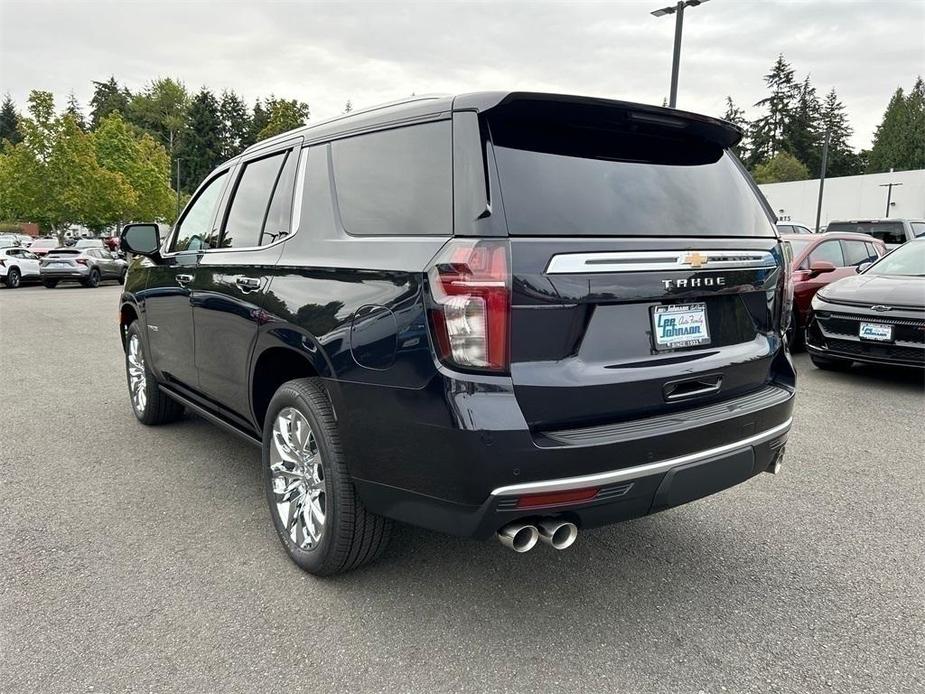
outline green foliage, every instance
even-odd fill
[[[87,125],[80,106],[73,92],[70,91],[64,113],[72,118],[81,130],[85,132],[87,131]]]
[[[269,123],[269,111],[264,106],[259,98],[255,103],[250,121],[244,146],[249,146],[255,143],[258,139],[259,133],[266,128]]]
[[[827,176],[846,176],[861,173],[860,159],[847,142],[853,131],[848,121],[844,106],[833,88],[826,96],[821,112],[821,126],[823,130],[828,132],[830,138],[827,163]]]
[[[783,140],[785,149],[806,165],[811,172],[820,172],[823,137],[822,108],[815,90],[808,75],[797,88],[795,100],[789,108],[790,114],[783,126]]]
[[[897,88],[888,105],[881,123],[877,128],[866,168],[868,172],[883,172],[891,169],[904,170],[925,168],[925,84],[919,76],[907,97],[902,88]]]
[[[194,96],[189,108],[185,125],[180,134],[177,155],[181,160],[181,189],[187,192],[193,192],[211,170],[223,161],[222,124],[218,102],[212,92],[205,88]]]
[[[296,100],[276,99],[272,97],[267,102],[268,121],[266,126],[258,132],[257,141],[261,140],[304,126],[310,115],[309,105]]]
[[[749,127],[749,123],[745,117],[745,112],[735,104],[731,97],[727,95],[726,100],[726,110],[722,116],[722,119],[728,121],[738,127],[743,133],[743,138],[739,144],[732,148],[735,155],[741,159],[746,158],[748,149],[748,140],[747,135]]]
[[[221,141],[222,159],[228,159],[240,154],[247,145],[251,125],[247,107],[243,99],[233,91],[223,91],[219,106],[219,112],[222,123]]]
[[[190,101],[189,95],[182,82],[168,78],[160,78],[153,81],[141,92],[132,97],[129,103],[127,115],[134,124],[148,132],[167,148],[171,155],[174,150],[176,137],[184,125]]]
[[[106,82],[93,81],[94,92],[90,102],[90,124],[92,129],[96,128],[104,118],[114,112],[125,114],[129,113],[129,104],[132,96],[126,88],[120,86],[112,75]]]
[[[807,167],[795,157],[783,150],[766,162],[756,166],[753,172],[753,177],[758,184],[805,180],[811,177]]]
[[[3,141],[5,141],[15,144],[21,140],[21,136],[18,130],[18,123],[19,117],[14,102],[7,92],[0,108],[0,147],[2,147]]]
[[[794,70],[781,54],[764,79],[767,86],[771,92],[769,96],[756,102],[754,106],[765,108],[767,113],[753,121],[750,136],[752,144],[749,164],[753,166],[772,157],[782,150],[786,143],[786,128],[793,111],[793,104],[800,90],[794,79]]]

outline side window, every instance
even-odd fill
[[[223,248],[243,248],[260,246],[270,204],[287,152],[283,152],[246,163],[241,173],[230,204],[220,245]]]
[[[906,239],[901,227],[896,230],[891,229],[883,230],[874,230],[870,231],[870,234],[879,240],[886,244],[900,244],[905,243]]]
[[[845,260],[847,266],[857,266],[869,260],[869,254],[866,243],[862,241],[842,241]]]
[[[212,234],[212,223],[215,213],[227,176],[227,170],[215,178],[203,189],[181,219],[173,240],[170,250],[174,252],[205,249],[210,247],[209,240]]]
[[[295,178],[300,154],[299,149],[289,153],[278,179],[269,208],[261,239],[261,244],[271,243],[289,233],[291,224]]]
[[[812,233],[807,227],[797,225],[793,227],[797,233],[809,234]]]
[[[925,222],[911,222],[910,224],[912,229],[913,235],[916,237],[920,237],[925,236]]]
[[[335,141],[331,145],[335,187],[338,206],[344,227],[349,234],[361,235],[450,235],[452,231],[452,146],[450,120],[376,132]]]
[[[885,250],[878,245],[868,242],[867,241],[866,245],[868,253],[868,257],[869,261],[875,261],[880,257],[885,254]]]
[[[810,264],[816,261],[826,261],[831,263],[838,267],[845,267],[845,262],[839,241],[836,240],[832,241],[823,242],[812,251],[809,257]]]

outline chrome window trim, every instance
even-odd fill
[[[781,424],[752,436],[721,446],[669,459],[597,474],[517,484],[497,488],[491,492],[491,497],[508,496],[517,496],[536,493],[547,493],[607,485],[665,472],[675,466],[699,461],[763,443],[789,430],[792,423],[792,417]]]
[[[661,251],[571,253],[554,255],[550,260],[545,270],[546,274],[580,274],[626,272],[675,271],[702,270],[772,269],[778,266],[772,254],[766,251],[736,250],[666,250]],[[691,253],[696,253],[707,261],[698,268],[684,261]]]

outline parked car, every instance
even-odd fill
[[[854,362],[925,368],[925,238],[920,238],[906,243],[871,265],[862,266],[860,273],[831,284],[817,294],[813,301],[813,319],[807,327],[806,345],[814,364],[821,369],[846,370]]]
[[[35,239],[29,248],[30,251],[41,257],[48,253],[49,251],[60,247],[60,243],[56,237],[40,237]]]
[[[105,245],[101,239],[89,238],[80,238],[74,243],[74,248],[105,248]]]
[[[9,247],[17,247],[21,246],[21,242],[17,234],[0,234],[0,247],[8,248]]]
[[[792,349],[799,348],[803,342],[803,331],[811,315],[811,302],[817,291],[828,284],[848,276],[856,274],[860,266],[876,260],[887,252],[883,243],[869,235],[844,233],[828,233],[809,236],[803,234],[782,236],[790,243],[793,253],[794,304],[788,340]]]
[[[9,288],[18,288],[22,282],[40,281],[39,264],[39,258],[28,250],[20,247],[0,248],[0,281]]]
[[[887,218],[888,219],[875,219],[840,221],[830,221],[825,233],[838,232],[850,232],[867,234],[876,238],[885,244],[887,248],[891,249],[914,238],[925,235],[925,220],[916,220]]]
[[[111,252],[115,252],[119,251],[120,247],[120,239],[118,235],[113,234],[113,235],[106,236],[101,238],[104,244]]]
[[[778,231],[782,234],[813,234],[814,232],[806,225],[789,221],[778,221],[776,224]]]
[[[256,144],[208,175],[164,240],[154,224],[127,225],[121,247],[135,256],[122,296],[121,326],[131,407],[141,423],[158,424],[178,418],[186,407],[262,448],[265,492],[276,532],[291,558],[306,571],[326,575],[364,564],[382,551],[393,519],[462,536],[497,538],[517,551],[528,551],[541,539],[559,550],[572,544],[580,530],[632,518],[697,499],[779,467],[791,422],[796,377],[783,339],[793,300],[788,245],[779,239],[770,208],[730,151],[741,135],[730,123],[681,111],[608,100],[544,94],[490,92],[452,97],[417,98],[302,128]]]
[[[55,288],[60,281],[78,281],[86,287],[97,287],[103,280],[114,279],[124,282],[127,266],[126,261],[113,255],[107,249],[95,247],[93,248],[60,248],[48,251],[41,263],[40,270],[42,281],[47,288]]]

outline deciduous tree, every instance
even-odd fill
[[[810,178],[810,173],[806,166],[789,153],[782,151],[777,154],[766,162],[755,167],[753,174],[755,181],[760,184],[803,180]]]
[[[303,126],[311,115],[308,104],[296,100],[276,99],[272,97],[268,102],[268,124],[258,133],[257,140],[262,140],[287,131]]]

